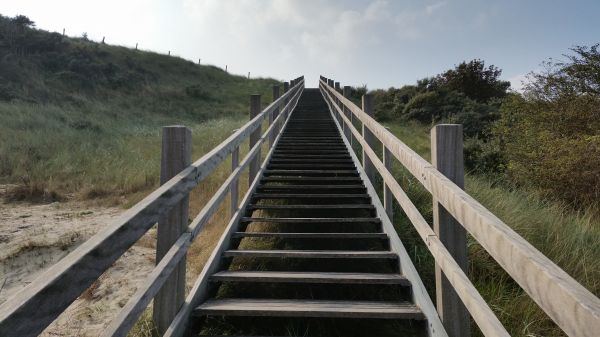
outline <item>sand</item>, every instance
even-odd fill
[[[34,205],[23,203],[0,204],[0,304],[20,290],[79,245],[110,223],[124,211],[120,208],[105,208],[78,202],[67,202],[42,205]],[[125,304],[127,300],[135,291],[137,286],[154,267],[154,233],[152,229],[148,234],[127,252],[87,291],[78,299],[53,323],[44,332],[41,336],[98,336],[103,329]]]

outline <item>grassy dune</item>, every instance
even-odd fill
[[[505,185],[499,177],[487,177],[472,175],[466,175],[466,190],[477,200],[594,294],[600,297],[600,221],[596,211],[575,211],[571,208],[558,202],[545,200],[538,193]],[[524,337],[539,336],[566,336],[537,306],[528,296],[498,265],[472,237],[469,242],[470,259],[469,276],[511,335]],[[397,229],[423,276],[433,298],[434,291],[434,262],[427,249],[406,218],[396,209],[395,221]],[[430,160],[430,147],[429,128],[418,124],[407,124],[393,123],[387,125],[394,134],[426,159]],[[431,196],[409,173],[396,166],[394,173],[415,204],[430,222],[432,217]],[[476,331],[476,336],[481,334]]]

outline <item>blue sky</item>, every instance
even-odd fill
[[[223,67],[228,64],[230,72],[287,79],[303,74],[307,76],[308,86],[315,86],[319,74],[339,80],[342,84],[355,85],[367,84],[369,88],[384,88],[414,83],[417,79],[437,74],[464,60],[480,58],[503,69],[503,78],[509,80],[517,87],[525,74],[538,68],[541,62],[551,57],[560,59],[574,45],[589,45],[600,42],[600,1],[508,0],[504,1],[456,0],[409,1],[405,0],[113,0],[94,1],[74,0],[0,0],[0,13],[6,15],[25,14],[36,22],[39,28],[61,32],[65,27],[68,35],[79,36],[85,31],[93,40],[101,40],[104,35],[108,43],[133,46],[138,42],[141,48],[174,55]]]

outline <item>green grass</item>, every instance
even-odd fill
[[[518,189],[503,183],[501,179],[474,175],[466,175],[466,191],[482,204],[594,294],[600,297],[600,221],[595,211],[576,211],[560,202],[544,200],[536,191]],[[470,238],[469,245],[470,262],[469,276],[512,336],[566,336],[484,250],[477,242]],[[434,281],[433,274],[434,261],[407,219],[397,209],[394,221],[401,237],[422,275],[432,295]],[[394,134],[426,159],[430,158],[429,127],[413,123],[402,124],[397,122],[386,124]],[[431,196],[406,171],[396,167],[394,173],[415,204],[423,213],[427,219],[431,222]],[[476,336],[481,334],[475,330]]]
[[[0,43],[0,78],[7,79],[0,88],[0,184],[18,184],[10,195],[13,200],[50,201],[55,199],[74,198],[123,197],[149,190],[157,186],[160,151],[160,130],[163,125],[183,124],[193,129],[195,159],[228,136],[248,119],[249,94],[263,94],[263,106],[270,101],[271,86],[277,82],[271,79],[251,79],[231,75],[215,67],[198,65],[180,58],[76,39],[57,37],[55,43],[42,52],[26,51],[39,45],[38,39],[51,40],[52,34],[36,30],[26,30],[27,34],[22,43],[25,53],[17,59],[8,45]]]

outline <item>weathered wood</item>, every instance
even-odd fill
[[[35,337],[47,326],[148,230],[157,222],[159,217],[179,202],[201,181],[205,178],[238,146],[254,131],[275,106],[291,96],[297,101],[300,90],[282,96],[278,101],[268,107],[258,116],[242,127],[216,147],[169,181],[161,186],[127,211],[118,219],[77,248],[56,264],[50,267],[39,277],[0,306],[0,336]]]
[[[424,316],[417,306],[410,303],[402,302],[367,301],[347,301],[305,300],[254,299],[223,299],[221,300],[210,300],[201,305],[194,311],[194,315],[261,316],[284,317],[316,317],[349,318],[408,319],[423,320]]]
[[[242,238],[246,237],[251,238],[272,238],[305,239],[312,239],[316,238],[327,239],[388,239],[387,234],[383,233],[309,233],[295,233],[273,232],[236,232],[232,237],[238,238]]]
[[[364,259],[395,259],[398,257],[394,253],[387,251],[352,251],[330,250],[228,250],[222,253],[224,257],[251,257],[262,258],[266,257],[273,258],[308,258],[327,259],[331,258],[338,259]]]
[[[261,95],[257,94],[251,95],[250,106],[250,119],[252,119],[259,114],[261,107]],[[249,175],[248,179],[250,184],[254,179],[257,175],[260,164],[260,150],[258,155],[251,163],[249,169]],[[249,147],[252,148],[256,143],[260,137],[261,131],[261,126],[250,135]]]
[[[349,86],[343,86],[342,92],[343,96],[349,99],[351,92],[351,87]],[[345,131],[345,135],[351,145],[354,143],[352,137],[353,139],[352,133],[350,132],[348,127],[346,125]],[[349,118],[351,124],[353,121],[352,114],[343,106],[342,105],[342,110],[344,114]]]
[[[461,125],[440,124],[431,129],[431,152],[432,164],[443,174],[460,188],[464,188],[463,137]],[[437,310],[450,337],[470,337],[470,322],[468,313],[465,307],[438,265],[435,266]],[[465,230],[433,197],[433,227],[436,234],[461,268],[466,274],[468,265],[467,236]]]
[[[192,139],[191,130],[183,126],[167,126],[162,129],[162,142],[160,184],[165,184],[191,164]],[[154,298],[153,317],[157,331],[162,335],[183,303],[185,298],[185,277],[186,271],[184,256],[167,281]],[[189,198],[186,196],[165,215],[160,218],[157,229],[156,264],[158,264],[171,247],[186,230],[189,213]]]
[[[273,217],[274,218],[266,217],[243,217],[240,222],[265,222],[288,223],[349,223],[380,223],[380,220],[377,218],[314,218],[295,218]]]
[[[239,205],[239,180],[236,176],[236,178],[232,184],[230,194],[230,216],[233,216],[237,210]],[[239,147],[236,147],[231,154],[232,158],[232,173],[238,168],[239,164]]]
[[[280,96],[280,89],[279,85],[273,85],[272,90],[272,92],[273,102],[278,101],[277,100]],[[269,125],[271,125],[276,117],[278,116],[279,112],[279,107],[278,107],[272,112],[274,113],[270,114]],[[272,148],[274,144],[277,135],[276,133],[272,133],[269,142],[269,148]]]
[[[470,281],[464,272],[446,249],[432,229],[389,171],[377,156],[373,150],[367,147],[365,151],[380,174],[396,199],[424,242],[426,243],[436,262],[444,272],[482,332],[484,336],[505,337],[509,335],[487,304]],[[393,227],[389,228],[384,220],[389,218],[381,212],[377,212],[383,222],[383,228],[390,237],[390,245],[393,249],[397,236],[391,234],[396,232]],[[361,145],[365,146],[366,142],[356,129],[352,129]],[[410,278],[412,270],[406,271],[403,268],[403,272],[414,285],[415,280]],[[372,198],[376,206],[379,202],[378,198]],[[372,187],[370,182],[365,181],[365,185]],[[398,248],[402,253],[402,248],[398,244]],[[431,318],[433,314],[426,314]],[[424,301],[424,296],[419,299]]]
[[[482,246],[500,265],[557,324],[570,336],[593,337],[600,331],[600,299],[580,284],[493,214],[459,187],[453,183],[430,164],[373,119],[330,87],[323,86],[324,90],[341,100],[374,134],[389,150],[421,183],[438,201]]]
[[[129,331],[134,325],[139,317],[153,298],[158,292],[176,268],[184,257],[191,244],[191,234],[185,232],[172,246],[153,270],[146,278],[143,284],[139,286],[136,292],[128,301],[119,314],[102,333],[101,337],[123,337],[127,336]]]
[[[383,183],[383,202],[386,213],[390,219],[393,219],[393,196],[390,189],[384,181]],[[390,152],[387,147],[383,146],[383,162],[386,169],[390,172],[392,172],[393,158],[392,154]],[[371,164],[372,166],[372,161]]]
[[[223,252],[229,248],[228,244],[231,240],[233,233],[237,231],[239,220],[243,215],[241,211],[250,203],[251,197],[259,183],[260,179],[255,179],[243,199],[239,209],[231,219],[220,238],[216,246],[196,281],[190,291],[183,306],[163,336],[164,337],[180,337],[184,335],[187,327],[189,317],[192,311],[196,306],[207,298],[209,282],[209,276],[217,272],[220,265],[220,258]],[[299,89],[292,93],[289,109],[293,111],[302,92],[303,91]],[[260,168],[259,176],[266,170],[266,164],[271,157],[275,147],[272,147]],[[285,114],[285,108],[279,117],[286,120],[280,130],[284,129],[289,120],[289,114]],[[276,145],[281,135],[279,133],[274,145]],[[286,94],[279,99],[284,99]]]
[[[363,148],[362,157],[362,162],[364,170],[371,183],[375,183],[375,170],[369,158],[365,154]],[[371,94],[366,94],[362,96],[362,110],[370,116],[374,116],[374,96]],[[362,135],[368,145],[373,149],[375,149],[377,139],[373,135],[367,127],[366,129],[363,123],[362,128]],[[354,115],[347,109],[348,113],[352,116]]]
[[[280,283],[322,283],[345,284],[396,284],[404,286],[410,286],[410,283],[401,274],[383,273],[363,273],[341,272],[299,272],[287,271],[283,272],[277,271],[221,271],[211,276],[211,281],[227,282],[257,282]]]

